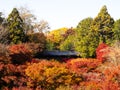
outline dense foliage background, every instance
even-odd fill
[[[23,7],[18,9],[14,8],[7,18],[3,17],[1,11],[0,16],[0,90],[120,90],[120,42],[119,44],[120,36],[120,19],[115,21],[110,15],[107,10],[107,6],[103,6],[98,14],[95,18],[88,17],[80,21],[77,26],[73,28],[73,27],[69,28],[63,27],[56,30],[49,31],[49,25],[46,21],[42,20],[39,22],[37,22],[36,18],[30,11]],[[59,61],[52,59],[49,60],[45,59],[40,59],[36,58],[36,55],[44,50],[47,51],[55,50],[66,51],[74,51],[79,52],[79,56],[82,58],[64,58]]]

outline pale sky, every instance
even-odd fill
[[[103,5],[106,5],[109,13],[115,20],[118,19],[120,19],[120,0],[0,0],[0,12],[3,12],[7,17],[10,12],[11,12],[14,7],[18,7],[16,8],[22,7],[20,6],[27,7],[38,19],[39,20],[46,20],[49,24],[52,30],[64,27],[68,27],[68,28],[72,27],[76,27],[79,22],[83,19],[87,18],[88,17],[92,17],[92,18],[96,17],[98,13]]]

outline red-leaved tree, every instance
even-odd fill
[[[96,50],[96,58],[99,60],[104,61],[106,59],[104,57],[106,53],[107,55],[108,51],[109,50],[105,50],[110,46],[106,45],[108,44],[103,43],[99,44],[99,45]]]

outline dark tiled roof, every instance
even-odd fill
[[[71,51],[60,51],[54,50],[56,51],[46,51],[42,52],[42,55],[47,56],[75,56],[79,55],[79,52]]]

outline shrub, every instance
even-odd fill
[[[76,89],[75,89],[70,86],[60,86],[55,90],[78,90]]]
[[[120,81],[119,83],[120,79],[120,65],[118,66],[114,66],[105,68],[105,70],[101,71],[104,73],[102,73],[104,77],[102,80],[100,85],[102,90],[119,90],[120,88]]]
[[[29,49],[32,55],[32,57],[35,57],[36,54],[43,51],[43,47],[40,47],[42,46],[38,43],[25,43],[25,45],[28,49],[28,51]]]
[[[31,63],[39,63],[40,61],[40,60],[36,58],[32,58]]]
[[[109,65],[111,64],[112,67],[113,65],[116,66],[120,65],[120,43],[118,42],[116,43],[112,46],[106,49],[106,52],[109,52],[104,56]]]
[[[40,86],[46,89],[53,89],[53,90],[61,85],[71,85],[79,83],[79,82],[83,80],[82,79],[81,75],[76,75],[78,74],[73,73],[67,68],[66,68],[65,64],[62,64],[56,61],[48,61],[43,60],[43,61],[38,62],[40,63],[34,63],[29,66],[28,67],[25,71],[26,71],[26,75],[28,76],[36,82],[38,86]]]
[[[8,47],[7,49],[8,46],[3,44],[0,44],[0,62],[6,63],[10,63],[10,59],[8,51]]]
[[[96,50],[96,55],[98,60],[104,61],[105,60],[104,56],[109,52],[105,50],[108,48],[108,45],[107,45],[103,43],[102,43],[100,44],[99,45]]]
[[[21,87],[13,87],[12,90],[35,90],[33,89],[28,87],[24,87],[20,86]],[[39,89],[37,90],[41,90],[43,89]]]
[[[27,61],[31,60],[32,56],[31,52],[28,48],[28,46],[27,48],[25,44],[16,44],[18,45],[13,45],[9,46],[8,51],[9,49],[9,54],[11,58],[12,63],[17,64],[22,64],[26,62]]]
[[[42,33],[32,33],[34,34],[29,34],[28,37],[28,42],[25,44],[30,48],[28,49],[32,50],[32,52],[33,56],[37,55],[35,54],[38,53],[44,50],[45,49],[46,39],[45,35]]]
[[[80,83],[80,87],[79,85],[78,90],[102,90],[99,84],[100,84],[100,82],[98,83],[94,81],[86,81],[88,82],[84,82]]]
[[[73,59],[67,62],[67,67],[72,71],[79,74],[92,71],[96,69],[101,63],[102,62],[96,59],[90,59],[80,58],[76,58],[78,59]]]
[[[9,90],[7,89],[12,90],[13,87],[27,86],[27,84],[26,84],[28,81],[27,77],[25,76],[24,71],[27,66],[25,65],[19,65],[19,66],[11,64],[0,64],[0,90]]]

